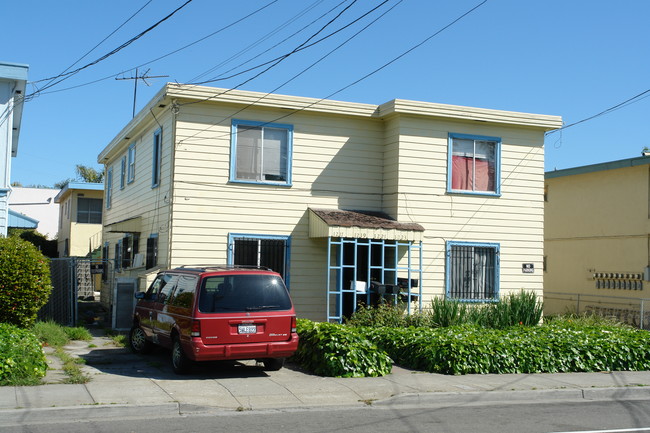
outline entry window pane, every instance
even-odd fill
[[[489,301],[498,299],[498,245],[489,244],[481,245],[471,245],[460,243],[450,243],[448,247],[447,268],[447,296],[452,299],[475,301]]]
[[[233,250],[233,265],[258,266],[267,267],[278,273],[284,278],[286,278],[286,261],[287,243],[285,239],[246,238],[235,238],[232,246]]]

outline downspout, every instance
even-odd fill
[[[172,267],[173,221],[174,202],[175,178],[175,154],[177,146],[176,133],[176,129],[177,115],[179,111],[179,107],[176,100],[172,100],[172,104],[170,108],[171,118],[171,141],[170,164],[170,172],[169,201],[168,224],[168,234],[167,257],[167,266],[171,268]]]

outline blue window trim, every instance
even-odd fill
[[[500,188],[501,184],[501,138],[497,137],[477,135],[456,133],[448,133],[448,152],[447,175],[447,193],[452,194],[474,195],[485,196],[492,196],[501,197],[501,192]],[[483,191],[456,190],[452,189],[452,158],[453,138],[462,139],[488,141],[492,141],[496,142],[495,181],[495,192]]]
[[[288,290],[290,290],[290,269],[291,247],[291,236],[277,235],[254,234],[248,233],[228,233],[228,239],[227,264],[232,266],[234,261],[233,252],[234,239],[269,239],[284,240],[286,244],[284,279],[285,284]]]
[[[231,150],[230,173],[229,181],[233,183],[239,183],[263,185],[283,186],[288,187],[292,186],[292,160],[293,138],[293,125],[276,123],[243,120],[237,119],[232,119],[231,134]],[[242,180],[236,178],[237,146],[237,126],[241,125],[274,128],[287,130],[287,182],[262,181]]]
[[[152,183],[151,187],[154,188],[158,187],[161,181],[162,155],[162,128],[158,128],[153,134],[153,138],[152,173]]]
[[[451,258],[451,250],[453,246],[466,246],[488,248],[494,248],[496,257],[495,260],[495,279],[494,283],[495,293],[495,298],[491,300],[486,300],[462,299],[452,298],[459,301],[466,302],[475,302],[479,303],[484,302],[495,302],[499,300],[500,292],[500,243],[485,243],[477,242],[455,241],[446,241],[445,268],[445,296],[451,300],[451,277],[450,272],[451,266],[450,262]]]
[[[127,152],[128,157],[127,166],[127,184],[133,183],[135,178],[135,167],[136,151],[135,142],[129,145]]]
[[[120,167],[120,190],[124,189],[125,185],[126,175],[126,155],[121,158]]]
[[[110,167],[107,172],[106,179],[106,209],[110,209],[111,207],[112,196],[113,182],[113,167]]]

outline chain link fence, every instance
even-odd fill
[[[64,326],[76,326],[80,319],[85,319],[79,317],[79,302],[99,302],[100,291],[110,289],[110,284],[106,288],[106,281],[102,290],[102,275],[107,275],[109,283],[113,278],[113,267],[110,262],[98,259],[71,257],[67,258],[51,259],[50,264],[52,291],[47,304],[41,308],[38,314],[38,320],[51,320]]]
[[[650,329],[650,298],[642,298],[615,296],[556,292],[550,292],[544,291],[545,314],[569,313],[582,314],[593,314],[604,317],[611,318],[623,323],[642,329]]]

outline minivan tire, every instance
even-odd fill
[[[177,374],[186,374],[189,370],[191,364],[191,360],[185,354],[181,343],[179,337],[176,335],[173,340],[172,349],[172,354],[171,358],[173,371]]]
[[[280,370],[283,366],[285,361],[285,358],[265,358],[267,359],[263,359],[263,361],[264,369],[268,371],[276,371]]]
[[[146,354],[152,351],[153,346],[152,342],[148,341],[144,332],[138,325],[134,325],[131,329],[129,333],[129,345],[131,349],[134,353],[141,354]]]

